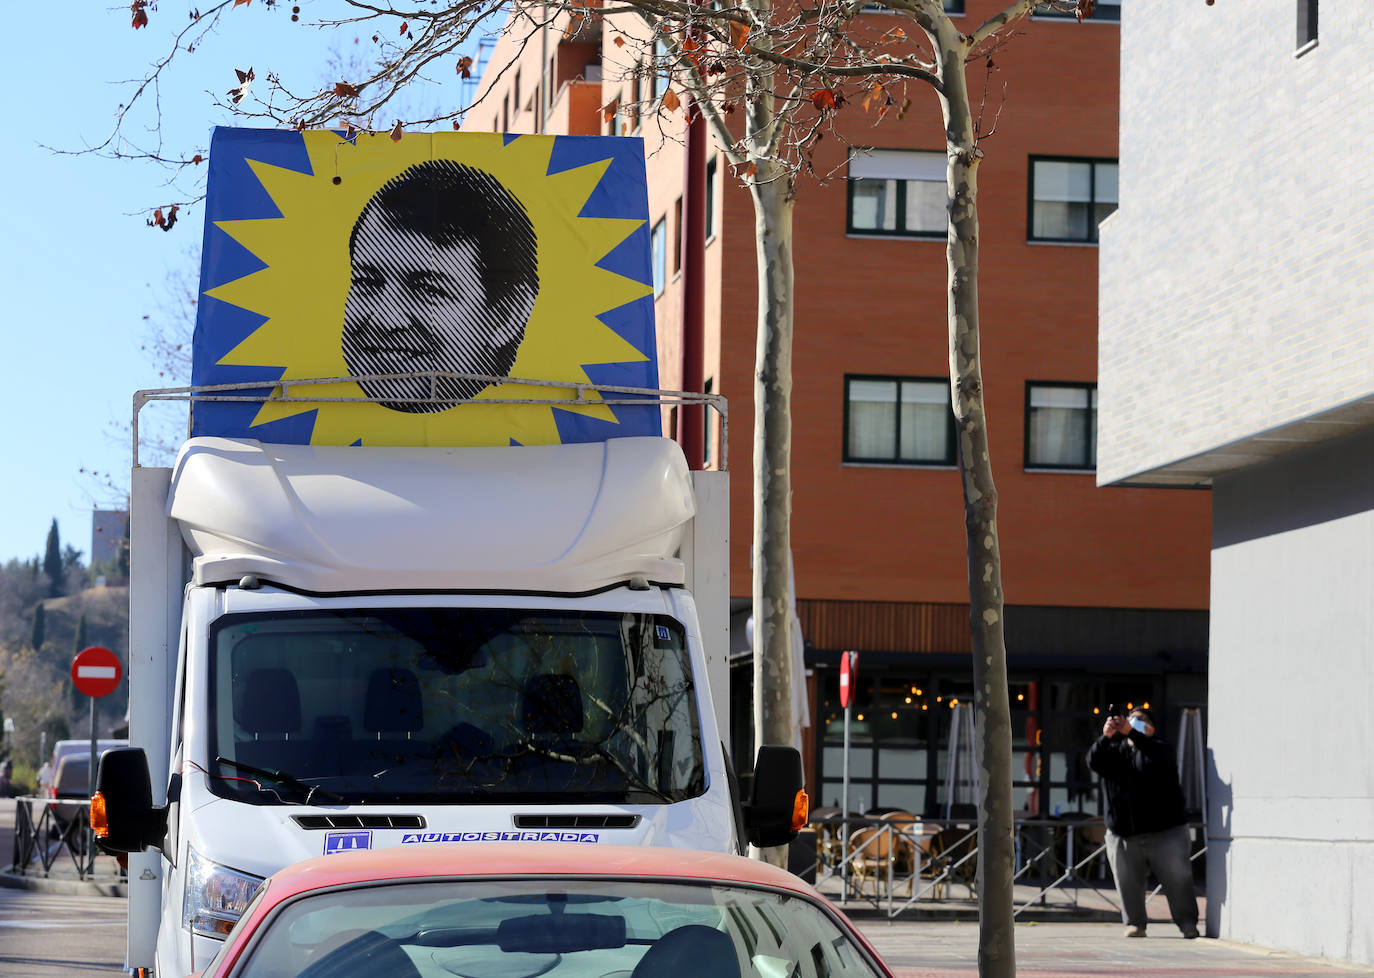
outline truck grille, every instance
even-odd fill
[[[640,821],[639,815],[604,814],[558,814],[540,815],[526,814],[513,816],[515,826],[522,829],[565,828],[588,829],[630,829],[636,827]]]
[[[301,828],[311,830],[340,829],[422,829],[426,827],[426,821],[422,815],[392,815],[388,814],[366,815],[342,815],[296,815],[291,817]]]

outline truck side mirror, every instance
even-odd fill
[[[90,820],[100,849],[109,854],[140,852],[159,846],[166,832],[167,809],[152,806],[150,776],[146,756],[142,748],[121,748],[107,751],[100,757],[95,792],[91,801]]]
[[[748,842],[759,849],[790,843],[809,819],[809,800],[804,788],[803,768],[800,753],[793,747],[766,745],[759,748],[752,780],[751,800],[744,806],[744,825]]]

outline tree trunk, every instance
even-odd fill
[[[756,242],[759,290],[754,403],[752,591],[754,631],[754,727],[756,744],[793,744],[795,723],[792,714],[789,581],[791,488],[790,477],[793,287],[792,227],[793,205],[790,175],[775,165],[759,159],[759,171],[751,182],[756,218]],[[762,851],[760,858],[779,866],[786,865],[786,846]]]
[[[947,20],[936,40],[943,90],[941,101],[947,136],[949,209],[948,261],[949,283],[949,338],[952,399],[959,440],[959,459],[964,497],[977,740],[976,756],[980,774],[977,876],[980,926],[978,963],[980,978],[1014,978],[1013,887],[1014,840],[1011,782],[1011,731],[1004,636],[1000,554],[996,522],[997,495],[992,476],[981,373],[978,295],[977,167],[981,154],[976,141],[965,76],[966,41]]]

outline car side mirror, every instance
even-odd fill
[[[141,748],[120,748],[107,751],[100,757],[95,792],[92,798],[90,818],[99,848],[109,854],[140,852],[160,846],[167,828],[167,808],[152,806],[150,774],[145,753]]]
[[[759,748],[755,763],[750,800],[743,807],[745,833],[750,844],[759,848],[766,848],[790,843],[809,819],[809,799],[805,790],[801,755],[795,748],[773,745],[766,745]]]

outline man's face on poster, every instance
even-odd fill
[[[490,273],[491,248],[478,237],[447,230],[443,234],[408,226],[407,216],[378,205],[375,198],[357,222],[351,245],[351,280],[345,307],[342,347],[349,373],[356,377],[417,371],[444,371],[500,377],[510,376],[535,296],[532,287],[518,276],[495,277]],[[431,413],[448,409],[448,403],[407,403],[399,398],[472,398],[492,382],[478,379],[441,378],[432,385],[428,376],[358,381],[365,393],[389,408],[409,413]],[[532,254],[524,262],[533,267]]]

